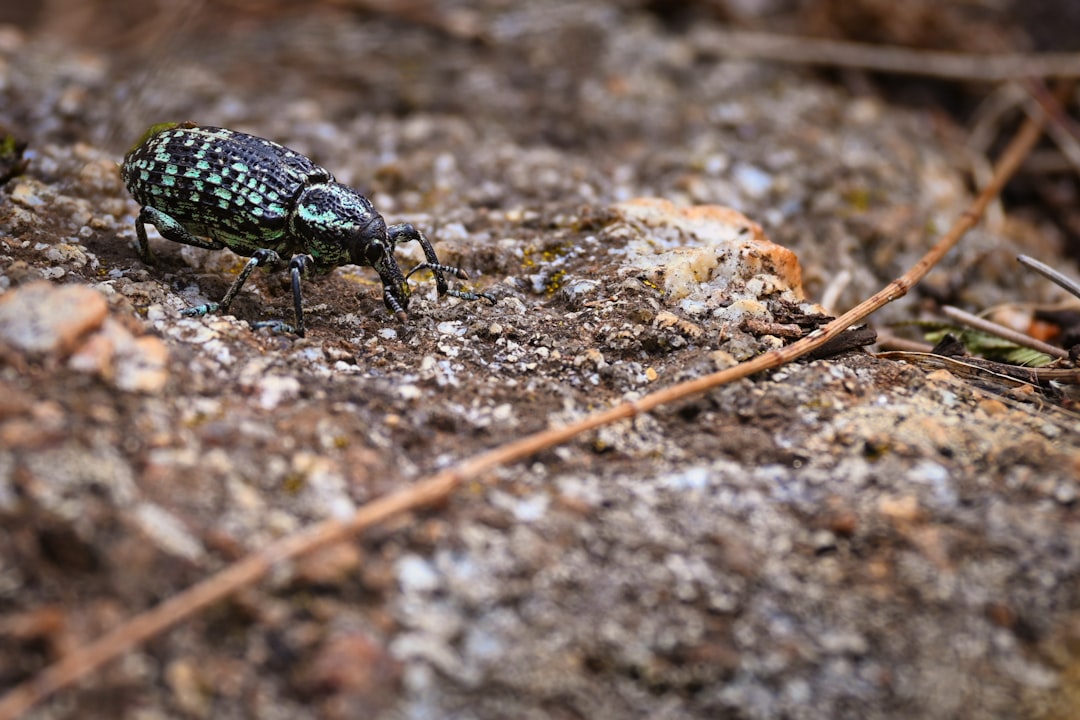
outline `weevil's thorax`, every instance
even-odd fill
[[[290,221],[291,234],[305,252],[312,256],[318,268],[327,270],[345,264],[373,265],[372,258],[383,255],[381,248],[387,246],[385,221],[368,199],[349,187],[335,182],[326,182],[305,187],[297,199]]]

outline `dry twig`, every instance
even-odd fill
[[[1061,104],[1041,81],[1029,78],[1024,84],[1029,96],[1025,109],[1029,114],[1041,111],[1047,116],[1047,134],[1056,143],[1062,154],[1076,172],[1080,172],[1080,129],[1063,108]]]
[[[1003,339],[1020,346],[1029,348],[1056,358],[1066,359],[1070,356],[1067,351],[1010,328],[974,315],[954,306],[944,306],[941,311],[949,318],[974,329]]]
[[[1080,78],[1080,54],[1066,53],[981,55],[915,49],[746,31],[710,29],[701,33],[699,44],[705,49],[727,57],[750,58],[814,65],[825,65],[883,72],[992,83],[1031,77],[1052,78]]]
[[[990,202],[1002,189],[1041,135],[1041,119],[1028,119],[1007,147],[992,179],[936,245],[908,271],[863,303],[784,349],[770,351],[731,368],[662,389],[634,401],[627,401],[568,426],[546,429],[465,460],[411,486],[361,506],[349,520],[327,520],[279,540],[113,629],[102,637],[68,654],[32,679],[10,690],[0,701],[0,720],[12,720],[50,695],[82,679],[106,663],[204,609],[265,577],[276,564],[294,560],[401,514],[440,502],[467,480],[477,480],[495,468],[517,462],[597,428],[646,413],[658,407],[791,362],[822,346],[883,306],[905,295],[979,220]]]
[[[1076,297],[1080,299],[1080,283],[1036,259],[1026,255],[1021,255],[1016,259],[1026,267],[1034,270],[1061,287]]]

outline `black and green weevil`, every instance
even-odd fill
[[[366,197],[349,187],[336,182],[332,174],[299,153],[274,142],[248,134],[188,122],[155,124],[125,157],[120,170],[123,183],[141,207],[135,223],[140,257],[149,265],[152,261],[145,225],[150,222],[167,240],[212,250],[226,249],[249,259],[220,302],[188,308],[182,313],[190,317],[226,311],[249,276],[258,265],[280,266],[287,254],[295,309],[295,327],[281,322],[257,323],[305,335],[300,278],[348,264],[372,266],[382,280],[384,305],[404,323],[410,294],[407,280],[424,268],[433,272],[439,296],[448,295],[464,299],[496,301],[490,294],[451,289],[445,275],[468,279],[461,269],[441,263],[428,239],[410,223],[388,225]],[[427,260],[403,275],[394,255],[397,244],[417,240]]]

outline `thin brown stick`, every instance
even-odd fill
[[[928,371],[943,369],[950,371],[958,379],[994,393],[1000,392],[1000,382],[988,383],[987,379],[992,377],[1005,382],[1010,387],[1017,387],[1021,384],[1039,386],[1051,382],[1076,385],[1080,383],[1080,369],[1068,367],[1047,367],[1035,368],[1007,363],[997,362],[969,356],[946,356],[930,352],[898,350],[877,353],[878,358],[903,361]],[[1073,411],[1058,407],[1057,411],[1079,418]]]
[[[1074,296],[1080,299],[1080,283],[1036,259],[1026,255],[1020,255],[1016,259],[1026,267],[1036,271],[1062,288]]]
[[[1029,78],[1023,83],[1028,95],[1024,107],[1026,112],[1043,112],[1046,117],[1046,133],[1057,145],[1061,154],[1068,162],[1074,172],[1080,173],[1080,129],[1042,81],[1034,78]]]
[[[934,347],[932,344],[899,336],[892,331],[886,328],[878,329],[878,339],[877,344],[880,350],[877,354],[879,355],[883,352],[895,351],[930,354]]]
[[[1019,166],[1041,134],[1041,120],[1028,120],[1009,144],[990,183],[933,248],[906,273],[860,305],[789,346],[769,352],[728,369],[662,389],[634,401],[628,401],[567,426],[543,430],[465,460],[455,466],[360,507],[348,521],[327,520],[279,540],[124,623],[93,642],[75,650],[28,681],[12,689],[0,701],[0,720],[11,720],[52,694],[74,683],[106,663],[209,606],[260,580],[278,563],[290,561],[369,528],[392,517],[442,501],[462,483],[565,442],[588,431],[647,412],[655,408],[788,363],[817,348],[888,303],[905,295],[978,221],[983,212]]]
[[[954,306],[944,306],[941,311],[949,318],[969,327],[995,336],[1021,346],[1026,347],[1056,358],[1066,359],[1070,355],[1063,349],[1046,343],[1023,333],[974,315]]]
[[[824,65],[893,73],[993,83],[1030,77],[1055,78],[1080,78],[1080,54],[1066,53],[978,55],[819,39],[788,35],[731,30],[711,29],[700,33],[698,43],[702,49],[728,57],[761,59],[801,64]]]

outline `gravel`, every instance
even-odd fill
[[[14,686],[75,647],[273,540],[361,505],[475,453],[785,344],[785,338],[750,327],[814,313],[827,290],[841,311],[911,263],[969,201],[961,151],[935,115],[852,94],[796,69],[714,59],[703,30],[673,31],[635,4],[435,3],[422,19],[331,4],[190,15],[159,45],[140,35],[68,49],[44,33],[0,30],[0,123],[28,141],[29,168],[0,189],[0,689]],[[1080,693],[1079,424],[1074,414],[1038,397],[982,390],[952,374],[858,352],[789,366],[600,430],[468,483],[440,506],[398,519],[273,573],[265,582],[183,624],[42,705],[33,717],[488,718],[1067,718]],[[374,273],[351,266],[303,284],[310,334],[303,340],[253,327],[291,314],[291,292],[281,274],[257,272],[226,315],[184,319],[180,309],[221,297],[241,262],[235,255],[153,242],[159,263],[145,267],[134,252],[134,204],[120,185],[115,163],[146,126],[168,116],[267,135],[301,151],[368,194],[387,218],[423,227],[443,261],[468,270],[468,288],[493,293],[496,305],[437,299],[429,281],[418,279],[407,326],[385,313]],[[1019,249],[1067,269],[1050,234],[1019,222],[981,227],[929,282],[932,290],[891,306],[874,322],[913,320],[941,294],[968,307],[1056,299],[1056,290],[1003,262]],[[702,216],[759,228],[771,255],[747,253],[737,278],[721,275],[717,225],[687,227]],[[422,260],[417,248],[401,248],[403,266]]]

